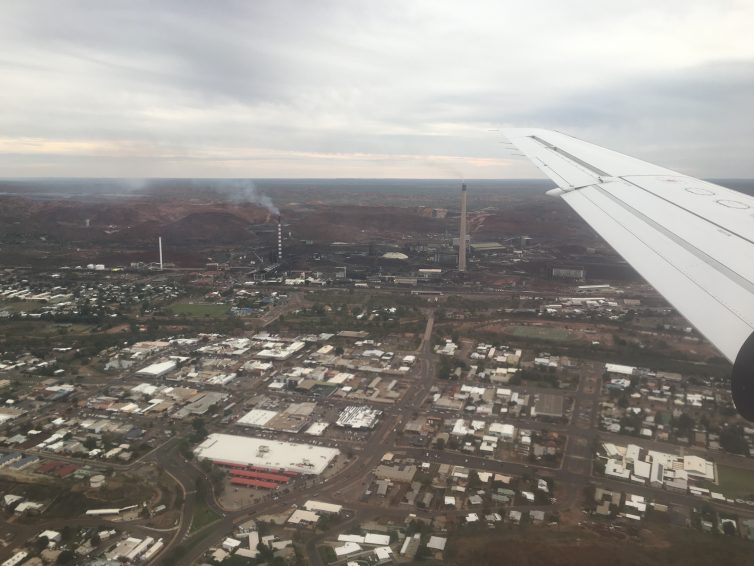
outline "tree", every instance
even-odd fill
[[[41,552],[42,551],[48,547],[49,541],[48,537],[43,535],[44,536],[39,536],[34,543],[34,546],[37,552]]]
[[[748,452],[748,445],[741,425],[734,425],[727,427],[720,432],[720,446],[725,450],[730,453],[746,455]]]
[[[259,553],[259,557],[260,561],[265,562],[269,562],[273,560],[274,554],[271,548],[267,545],[261,542],[258,542],[257,549]]]
[[[470,489],[478,489],[483,485],[479,477],[477,472],[475,470],[471,470],[469,473],[467,482]]]
[[[74,529],[73,529],[68,525],[64,525],[61,530],[61,537],[62,541],[66,542],[70,541],[73,537],[75,533]]]
[[[427,559],[431,557],[432,553],[430,549],[425,545],[423,544],[419,546],[419,547],[414,558],[418,561],[422,561]]]
[[[75,563],[76,556],[72,550],[63,550],[59,555],[56,561],[56,564],[71,564]]]
[[[193,440],[197,442],[204,439],[208,435],[204,421],[201,417],[197,417],[191,422],[194,432],[192,436]]]
[[[180,438],[178,445],[178,449],[181,455],[187,460],[192,459],[194,455],[190,445],[189,440],[185,438]]]
[[[627,392],[623,392],[619,397],[617,402],[619,407],[624,409],[628,408],[629,404],[629,400],[628,397]]]
[[[441,357],[437,367],[437,377],[441,379],[449,379],[452,368],[449,358],[443,356]]]
[[[686,413],[682,413],[678,418],[675,423],[677,430],[678,435],[688,437],[694,429],[695,423],[694,419]]]

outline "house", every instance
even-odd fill
[[[432,535],[429,540],[426,546],[431,550],[444,551],[447,542],[446,538]]]

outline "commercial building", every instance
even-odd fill
[[[257,427],[262,428],[273,418],[279,413],[277,411],[273,411],[258,409],[253,409],[244,415],[236,421],[236,424],[244,426]]]
[[[535,404],[535,408],[537,416],[543,416],[557,418],[562,417],[564,412],[564,399],[562,395],[552,394],[540,394]]]
[[[178,363],[174,360],[166,361],[152,364],[137,371],[137,375],[147,376],[156,378],[164,375],[176,369]]]
[[[194,450],[197,458],[221,462],[241,466],[253,466],[265,469],[316,475],[321,474],[339,453],[339,449],[265,439],[223,434],[212,434]]]
[[[294,341],[289,344],[275,343],[271,343],[265,344],[264,348],[256,354],[257,358],[283,361],[289,359],[294,354],[304,348],[306,344],[301,341]]]
[[[340,513],[342,509],[342,505],[328,503],[314,500],[307,500],[304,504],[304,509],[308,511],[325,513],[332,514],[336,514]]]
[[[355,429],[373,429],[383,411],[364,406],[347,406],[341,413],[336,423],[338,426]]]

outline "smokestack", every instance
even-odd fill
[[[163,269],[163,255],[162,244],[162,240],[161,236],[159,237],[158,238],[159,258],[160,271],[164,270]]]
[[[281,217],[278,215],[277,237],[278,235],[278,262],[281,262],[283,258],[282,241],[282,228]]]
[[[465,183],[463,183],[461,191],[461,203],[460,226],[459,242],[458,263],[458,269],[461,273],[466,271],[466,244],[467,222],[467,189]]]

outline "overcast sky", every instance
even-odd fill
[[[553,128],[700,177],[754,177],[754,4],[751,0],[493,1],[245,1],[149,2],[3,0],[0,11],[0,176],[229,177],[420,177],[513,178],[542,176],[524,159],[508,155],[493,129],[507,125]]]

